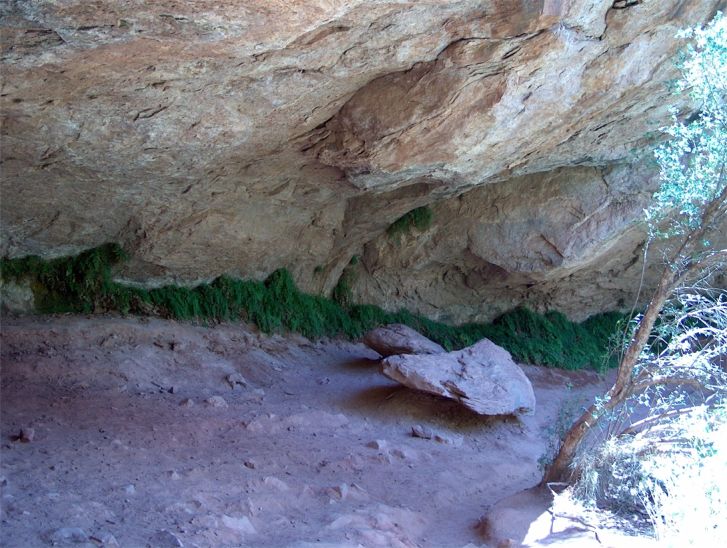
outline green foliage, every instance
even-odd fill
[[[109,290],[112,284],[110,276],[110,267],[126,258],[122,248],[116,244],[109,243],[82,253],[74,257],[66,257],[45,261],[36,256],[32,256],[16,259],[3,258],[0,264],[0,271],[3,279],[19,280],[25,278],[31,278],[37,310],[46,313],[56,313],[71,312],[88,313],[93,311],[99,302],[99,298]]]
[[[727,491],[723,479],[727,458],[727,409],[722,403],[714,406],[702,405],[684,409],[678,414],[671,414],[668,419],[631,434],[611,437],[580,454],[575,464],[581,472],[573,491],[575,496],[590,506],[603,508],[632,520],[649,518],[660,546],[717,546],[723,543],[727,529]]]
[[[654,152],[660,168],[662,184],[647,212],[652,238],[687,235],[701,226],[706,208],[724,192],[727,181],[725,170],[727,159],[727,34],[727,21],[719,13],[712,22],[704,28],[685,31],[682,35],[693,39],[684,52],[679,67],[683,77],[675,83],[675,93],[689,96],[700,111],[683,122],[675,108],[672,113],[673,124],[662,130],[670,138]],[[703,242],[703,248],[709,248],[709,242]]]
[[[170,285],[153,289],[143,289],[112,282],[111,268],[126,257],[118,245],[108,244],[73,257],[46,261],[33,257],[2,261],[2,279],[31,279],[39,312],[92,312],[96,310],[114,310],[123,313],[150,314],[182,320],[225,321],[246,320],[268,333],[289,330],[313,339],[328,336],[359,337],[372,328],[392,323],[406,324],[450,350],[467,347],[486,337],[509,350],[518,361],[568,369],[603,367],[609,339],[623,316],[614,313],[595,316],[580,324],[569,321],[563,314],[552,312],[543,315],[521,308],[506,313],[490,324],[476,323],[454,326],[435,321],[407,311],[389,312],[372,305],[350,305],[350,287],[339,283],[332,299],[307,294],[298,290],[289,272],[283,269],[275,271],[263,282],[236,279],[222,275],[211,283],[191,288]],[[348,267],[341,279],[345,281],[350,272]]]
[[[351,257],[348,265],[344,269],[337,283],[332,292],[332,297],[335,302],[342,306],[347,307],[352,304],[352,287],[356,279],[355,269],[351,268],[358,264],[359,260],[359,256],[355,255]]]
[[[351,275],[348,271],[344,270],[332,292],[332,297],[335,302],[342,306],[349,306],[352,302]]]
[[[396,238],[405,233],[409,232],[412,227],[414,227],[421,231],[427,230],[431,225],[433,218],[433,212],[429,207],[423,206],[410,211],[391,224],[387,230],[387,235],[391,238]]]
[[[473,323],[455,327],[423,319],[416,323],[421,332],[449,349],[471,345],[484,338],[488,338],[509,351],[517,361],[574,370],[586,367],[601,369],[614,364],[608,357],[610,338],[617,331],[623,315],[616,313],[598,314],[581,323],[570,322],[562,313],[550,312],[542,315],[525,308],[517,308],[502,315],[489,324]]]

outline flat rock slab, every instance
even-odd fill
[[[441,354],[446,352],[443,347],[427,338],[411,328],[403,324],[391,324],[386,326],[374,329],[368,332],[364,337],[363,342],[369,347],[385,357],[404,354]]]
[[[573,498],[569,492],[557,493],[551,492],[547,487],[539,485],[502,499],[492,506],[481,520],[479,528],[490,546],[505,548],[526,546],[532,548],[545,548],[555,546],[559,548],[601,548],[607,546],[613,546],[633,548],[655,548],[659,543],[651,538],[631,536],[618,526],[618,520],[614,515],[607,520],[603,518],[603,512],[585,507]]]
[[[535,406],[535,396],[530,382],[518,365],[514,362],[508,352],[486,338],[476,344],[459,351],[432,355],[400,355],[387,357],[382,362],[382,373],[405,386],[456,400],[478,414],[487,415],[526,414],[533,413]]]

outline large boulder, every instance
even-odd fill
[[[363,342],[369,347],[385,357],[404,354],[438,354],[445,353],[445,349],[441,346],[425,337],[413,329],[403,324],[391,324],[368,331],[364,337]]]
[[[456,400],[475,412],[484,415],[526,414],[533,413],[535,406],[535,398],[531,384],[523,372],[512,359],[508,352],[486,338],[476,344],[459,351],[433,355],[400,355],[388,357],[382,361],[382,372],[387,376],[409,387]]]

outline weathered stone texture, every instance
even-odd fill
[[[478,316],[523,300],[580,311],[605,306],[615,282],[619,298],[630,296],[634,278],[628,266],[641,237],[629,227],[653,182],[651,175],[624,167],[647,142],[646,136],[667,122],[668,108],[676,102],[664,85],[675,74],[671,59],[678,48],[677,29],[706,22],[724,1],[668,0],[613,10],[610,1],[584,0],[430,0],[412,3],[366,0],[177,2],[116,0],[45,2],[18,0],[0,5],[2,33],[2,255],[62,255],[110,241],[120,241],[134,256],[119,277],[152,284],[172,281],[192,283],[224,273],[260,279],[278,267],[289,267],[303,288],[329,292],[354,253],[368,256],[356,293],[370,301],[388,300],[454,318]],[[433,232],[384,258],[385,230],[397,217],[421,205],[432,205],[437,215]],[[596,264],[593,297],[584,304],[564,297],[577,292]],[[533,278],[540,285],[537,293],[522,291]],[[603,267],[617,264],[618,283]],[[475,288],[476,297],[466,296],[462,287]]]
[[[446,352],[443,347],[427,338],[413,329],[403,324],[390,324],[372,330],[365,334],[363,341],[366,345],[384,357],[403,354],[438,354]]]
[[[531,383],[507,351],[487,339],[483,339],[476,344],[459,351],[434,354],[407,354],[386,357],[381,364],[382,372],[388,377],[408,387],[455,400],[478,414],[487,415],[530,414],[534,412],[536,401]]]

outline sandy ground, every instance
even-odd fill
[[[2,499],[1,546],[24,547],[70,544],[77,546],[387,546],[485,546],[477,522],[494,502],[536,484],[540,478],[539,462],[565,409],[577,409],[582,399],[604,390],[605,382],[592,373],[574,373],[524,366],[538,399],[536,414],[526,417],[479,417],[455,403],[401,387],[378,372],[377,355],[363,345],[334,340],[311,342],[299,336],[264,336],[241,324],[205,327],[160,320],[65,316],[38,318],[2,319],[2,464],[0,472]],[[411,430],[416,424],[430,429],[440,440],[412,437]],[[33,441],[16,440],[23,428]]]

